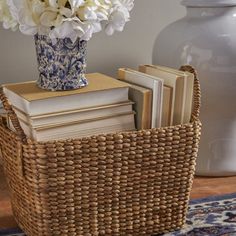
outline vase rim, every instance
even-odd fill
[[[225,7],[236,6],[236,0],[182,0],[181,4],[187,7],[197,7],[201,8],[206,7]]]

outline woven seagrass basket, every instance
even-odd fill
[[[200,94],[199,82],[193,68],[189,66],[183,66],[180,70],[193,72],[195,76],[194,91],[194,106],[190,123],[171,127],[114,134],[101,135],[85,138],[61,141],[43,142],[37,142],[27,139],[20,125],[17,117],[1,89],[0,95],[3,105],[17,132],[10,131],[7,127],[4,117],[2,117],[0,127],[0,137],[4,168],[10,191],[13,211],[17,222],[28,236],[99,236],[129,236],[154,235],[178,229],[184,225],[193,177],[200,136],[201,125],[199,120]]]

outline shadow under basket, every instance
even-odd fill
[[[10,191],[13,211],[17,223],[28,236],[118,236],[122,235],[127,236],[155,235],[179,229],[184,225],[188,206],[190,192],[192,185],[200,136],[201,124],[199,120],[200,98],[200,86],[194,69],[190,66],[182,66],[180,70],[192,72],[195,76],[194,91],[194,103],[191,121],[187,124],[155,129],[113,134],[100,135],[84,138],[60,141],[42,142],[37,142],[26,138],[18,119],[2,90],[0,92],[0,98],[15,128],[16,132],[9,130],[3,116],[0,123],[0,138],[4,169],[7,178]]]

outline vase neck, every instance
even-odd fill
[[[236,6],[228,7],[197,7],[187,6],[187,17],[196,18],[206,18],[219,17],[227,15],[228,17],[232,17],[231,16],[235,18],[236,14]]]
[[[213,8],[230,7],[236,6],[236,0],[182,0],[181,4],[187,7],[208,8],[207,7]]]

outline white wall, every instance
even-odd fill
[[[135,68],[142,63],[151,63],[152,49],[154,41],[160,30],[170,23],[181,17],[185,14],[185,9],[180,4],[180,0],[135,0],[135,7],[132,12],[131,20],[127,25],[124,32],[120,33],[116,33],[113,37],[106,36],[104,32],[95,35],[88,45],[88,72],[101,72],[110,75],[115,75],[118,67],[131,67]],[[37,68],[34,44],[32,37],[23,35],[19,32],[12,32],[8,30],[5,30],[0,27],[0,83],[4,83],[31,80],[37,80]]]

